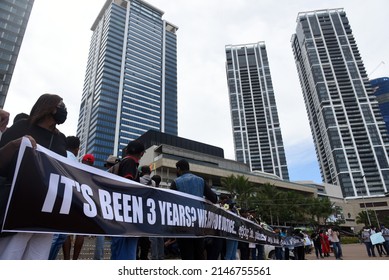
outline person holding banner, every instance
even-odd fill
[[[58,254],[61,247],[63,248],[63,255],[65,260],[70,260],[70,255],[71,241],[70,237],[66,234],[54,234],[51,248],[49,256],[49,260],[56,260]],[[76,136],[68,136],[66,139],[66,146],[67,158],[68,158],[76,162],[78,162],[77,156],[79,151],[80,143],[80,139]]]
[[[193,195],[200,197],[205,197],[213,203],[217,203],[218,200],[216,195],[207,184],[204,179],[191,173],[188,161],[181,159],[176,163],[176,167],[177,177],[171,184],[170,189],[175,190]],[[179,246],[182,260],[205,260],[204,249],[204,238],[177,238],[177,242]]]
[[[74,236],[73,253],[73,260],[77,260],[81,252],[84,242],[84,235],[68,235],[63,245],[64,260],[71,260],[71,255],[72,239]],[[80,141],[78,137],[74,136],[70,136],[67,139],[68,148],[67,153],[68,158],[72,158],[77,161],[77,156],[79,151]],[[82,159],[81,163],[91,166],[93,166],[95,159],[92,154],[85,154]]]
[[[236,260],[236,256],[239,242],[237,240],[227,239],[225,241],[225,249],[224,260]],[[237,210],[235,201],[233,201],[231,197],[226,201],[225,205],[225,209],[234,213],[237,215],[239,215],[238,210]]]
[[[209,260],[213,260],[224,259],[226,240],[225,238],[213,237],[206,237],[204,242],[205,244],[206,259]],[[226,207],[226,202],[229,198],[229,195],[221,193],[218,198],[218,202],[219,206],[225,209]]]
[[[135,140],[129,142],[125,149],[126,156],[120,161],[119,169],[119,173],[118,175],[131,180],[139,182],[140,181],[138,168],[139,166],[139,161],[143,155],[145,150],[144,144],[139,141]],[[137,251],[138,237],[111,237],[111,260],[136,260],[137,255]]]
[[[373,248],[373,252],[375,247],[380,257],[382,257],[383,252],[383,248],[382,243],[384,242],[384,238],[382,237],[382,233],[377,231],[376,227],[373,224],[370,228],[370,240],[372,244]]]
[[[15,140],[26,135],[30,135],[38,144],[62,156],[66,157],[66,137],[58,130],[56,126],[65,122],[67,115],[67,110],[62,98],[54,94],[43,94],[38,99],[32,108],[28,119],[23,119],[15,123],[3,133],[0,143],[0,149]],[[47,260],[50,252],[53,234],[45,233],[35,233],[19,232],[8,236],[0,238],[0,259],[8,259],[12,260],[25,259],[42,259]],[[7,165],[7,181],[11,183],[16,164],[17,151],[14,151],[12,162]]]
[[[163,260],[165,257],[165,242],[163,237],[150,237],[151,255],[151,259],[154,260]],[[159,189],[160,185],[162,179],[160,175],[154,174],[151,178],[155,183],[155,187]]]
[[[93,259],[96,260],[103,260],[104,258],[104,250],[105,236],[101,235],[94,237],[96,238],[95,243],[95,247]],[[112,167],[119,162],[120,162],[120,160],[117,156],[111,155],[109,155],[104,165],[107,171]]]
[[[361,239],[362,241],[365,245],[367,253],[369,257],[376,257],[374,247],[371,241],[370,237],[372,234],[371,230],[369,227],[365,226],[362,231],[361,234]]]
[[[150,249],[150,245],[151,245],[149,237],[145,236],[143,236],[139,238],[138,243],[138,248],[137,259],[144,260],[148,260],[148,257]],[[140,183],[149,186],[155,187],[156,185],[155,181],[151,179],[151,170],[149,166],[148,165],[144,165],[139,168],[141,174],[140,179]]]

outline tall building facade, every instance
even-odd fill
[[[389,77],[380,77],[382,78],[377,78],[370,81],[374,93],[377,99],[379,105],[380,111],[384,120],[387,129],[389,132]]]
[[[0,108],[3,108],[11,81],[13,73],[21,46],[31,12],[35,0],[1,0],[0,3]]]
[[[388,134],[369,80],[346,14],[343,9],[332,9],[298,13],[296,33],[292,37],[291,42],[314,142],[323,182],[340,186],[344,197],[371,196],[383,194],[388,191],[389,181]]]
[[[259,171],[274,174],[285,180],[289,180],[289,177],[280,126],[267,55],[266,47],[264,41],[252,44],[232,45],[227,45],[225,49],[226,53],[226,68],[232,123],[235,155],[237,161],[245,163],[249,165],[251,171]]]
[[[102,167],[108,155],[113,154],[121,156],[122,150],[130,141],[135,139],[150,129],[177,135],[178,131],[177,116],[177,61],[176,26],[162,19],[163,11],[141,0],[107,0],[92,27],[93,32],[90,47],[82,98],[81,102],[77,132],[81,142],[80,155],[91,153],[95,156],[97,166]]]

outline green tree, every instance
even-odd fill
[[[293,191],[288,191],[282,196],[284,197],[283,202],[285,205],[284,209],[283,207],[284,215],[284,221],[288,222],[292,224],[301,224],[306,223],[307,219],[306,202],[306,198],[301,194],[297,192]]]
[[[273,185],[267,183],[256,188],[256,193],[253,197],[252,201],[251,201],[254,207],[260,214],[262,220],[264,220],[273,225],[275,221],[279,221],[279,211],[278,207],[280,203],[279,204],[279,199],[281,194],[279,190]]]
[[[356,217],[356,223],[359,224],[364,224],[365,226],[369,226],[375,222],[376,221],[374,213],[375,212],[371,210],[367,210],[367,212],[365,211],[359,212],[357,216]]]
[[[221,187],[229,193],[236,200],[238,207],[255,209],[261,220],[272,225],[291,224],[325,223],[326,220],[334,211],[333,205],[328,198],[317,198],[304,196],[300,193],[296,191],[288,191],[282,190],[269,183],[258,186],[253,186],[245,176],[240,175],[236,176],[233,174],[221,180]]]
[[[302,195],[302,194],[295,191],[281,191],[276,188],[272,189],[268,186],[259,191],[256,197],[258,200],[257,208],[261,214],[262,218],[272,224],[314,224],[325,223],[326,219],[334,212],[333,205],[328,198],[316,198]]]
[[[315,208],[314,214],[317,218],[317,222],[320,224],[323,220],[324,224],[326,224],[327,219],[330,215],[334,213],[334,205],[330,200],[328,197],[323,197],[319,198],[316,198],[314,199],[316,207]]]
[[[246,177],[242,175],[238,175],[236,176],[232,174],[228,177],[224,178],[222,178],[221,183],[221,187],[229,193],[231,194],[232,198],[234,198],[239,206],[241,207],[248,208],[249,204],[250,198],[253,194],[254,187],[253,186]]]

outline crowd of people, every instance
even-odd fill
[[[340,233],[338,227],[332,227],[327,229],[320,229],[316,231],[311,234],[311,240],[312,240],[315,253],[317,259],[322,258],[330,257],[330,253],[332,253],[336,259],[342,260],[343,255],[342,250],[340,239]]]
[[[14,121],[11,127],[7,127],[10,118],[9,113],[3,110],[0,111],[0,129],[1,133],[0,146],[0,170],[1,182],[0,221],[3,222],[6,204],[16,164],[17,152],[23,137],[27,137],[35,149],[38,144],[62,156],[77,160],[80,142],[78,138],[74,136],[67,137],[58,130],[57,126],[64,123],[67,118],[67,110],[62,98],[54,94],[42,94],[33,106],[29,115],[21,114],[22,118]],[[74,235],[43,233],[34,233],[18,232],[16,233],[1,233],[0,240],[0,259],[56,259],[62,246],[65,259],[70,259],[70,252],[74,238],[73,260],[78,258],[84,242],[84,235]],[[152,250],[152,258],[157,259],[164,259],[165,247],[174,249],[174,243],[178,246],[181,258],[186,259],[195,259],[202,258],[203,239],[199,238],[191,239],[167,240],[157,237],[146,238],[130,237],[110,237],[111,243],[111,260],[133,260],[139,258],[147,258],[150,246]],[[119,163],[117,174],[127,179],[142,183],[151,187],[158,187],[161,179],[157,176],[151,177],[151,170],[146,166],[139,167],[139,162],[145,151],[143,143],[136,141],[130,141],[124,150],[126,154]],[[186,160],[177,162],[177,178],[172,184],[173,189],[209,199],[213,203],[217,203],[217,196],[209,187],[203,179],[189,172],[189,165]],[[96,259],[102,259],[102,245],[104,245],[104,236],[98,236],[96,240]],[[94,161],[93,155],[87,154],[82,157],[82,162],[89,165],[93,165]],[[108,164],[110,159],[106,159]]]
[[[377,257],[376,250],[380,257],[384,256],[389,257],[389,229],[384,226],[386,225],[381,225],[380,229],[378,229],[373,225],[369,226],[365,226],[361,232],[361,236],[360,237],[366,248],[367,255],[370,257]],[[375,237],[380,239],[374,240]]]
[[[6,201],[8,197],[16,163],[17,152],[21,142],[22,137],[27,137],[34,149],[38,144],[62,156],[78,162],[80,143],[79,137],[73,136],[66,136],[58,130],[57,126],[65,122],[67,117],[67,110],[62,98],[54,94],[42,94],[33,106],[29,115],[22,113],[16,116],[12,125],[8,127],[10,114],[0,108],[0,177],[0,223],[4,217]],[[159,260],[172,257],[186,260],[217,259],[231,260],[266,259],[264,245],[216,237],[196,238],[165,238],[157,236],[143,237],[127,237],[111,236],[110,241],[110,259],[117,260],[123,260],[148,259]],[[84,236],[62,234],[17,232],[19,233],[0,233],[0,259],[47,259],[54,260],[58,258],[58,254],[62,247],[64,259],[78,259],[84,243]],[[185,158],[176,162],[177,178],[171,182],[170,189],[203,198],[251,221],[261,224],[260,219],[247,209],[239,209],[229,195],[223,195],[217,196],[204,179],[191,172],[189,163]],[[291,246],[275,247],[275,259],[289,259],[292,254],[294,259],[305,260],[305,254],[310,254],[313,247],[317,259],[329,257],[331,252],[336,259],[342,259],[342,250],[339,231],[335,226],[327,229],[319,229],[310,236],[301,230],[296,230],[292,234],[304,240],[304,246]],[[159,188],[161,181],[161,176],[153,175],[149,166],[139,166],[139,162],[145,151],[143,143],[135,140],[128,143],[124,150],[124,156],[121,160],[115,156],[111,155],[107,158],[105,166],[107,170],[129,180],[135,181],[153,188]],[[380,256],[389,252],[389,230],[384,227],[380,229],[386,241],[381,244],[372,245],[370,237],[376,232],[376,228],[366,228],[363,232],[362,240],[365,244],[369,256],[375,256],[375,247]],[[104,259],[104,250],[105,236],[96,236],[94,259]],[[93,166],[95,160],[92,154],[82,155],[82,163]],[[274,231],[281,239],[286,237],[285,229],[275,227]],[[74,245],[72,258],[69,253]]]
[[[5,185],[10,186],[15,168],[17,151],[23,136],[27,136],[34,148],[38,144],[60,155],[76,161],[78,157],[80,142],[76,136],[66,136],[58,130],[57,126],[65,122],[67,117],[67,109],[61,97],[53,94],[44,94],[38,98],[29,115],[23,113],[8,129],[9,114],[2,109],[0,150],[2,159],[0,169],[0,174],[4,179],[1,190],[10,190]],[[148,259],[150,254],[151,259],[164,259],[166,255],[178,255],[182,259],[235,259],[239,244],[241,250],[252,250],[252,259],[263,259],[263,245],[254,244],[254,248],[248,249],[237,241],[218,238],[171,238],[165,239],[161,237],[116,237],[109,237],[111,243],[110,252],[112,260],[123,260]],[[0,242],[0,259],[57,259],[58,253],[62,248],[64,259],[78,259],[84,242],[84,235],[76,235],[41,233],[1,233]],[[139,166],[139,162],[145,151],[144,144],[137,141],[130,141],[125,149],[125,155],[120,161],[112,156],[107,159],[106,166],[109,172],[114,166],[118,166],[117,175],[143,184],[152,187],[159,187],[161,179],[159,176],[151,176],[151,169],[147,166]],[[183,158],[176,163],[177,178],[172,182],[170,188],[177,191],[208,199],[212,203],[220,203],[224,208],[227,204],[231,212],[238,213],[235,206],[230,197],[223,197],[218,201],[217,195],[213,192],[204,179],[192,173],[188,162]],[[94,259],[103,259],[104,236],[96,236]],[[1,220],[3,220],[6,202],[4,198],[8,197],[8,193],[1,193]],[[82,163],[90,165],[94,163],[93,154],[82,155]],[[69,255],[73,245],[73,256]]]

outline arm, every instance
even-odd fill
[[[4,175],[4,172],[3,172],[12,161],[15,155],[15,154],[19,149],[22,139],[22,137],[11,141],[6,144],[1,148],[0,149],[0,159],[1,157],[0,166],[1,174]],[[34,138],[28,135],[26,137],[30,140],[31,144],[34,149],[36,148],[36,143]]]
[[[170,186],[170,189],[175,190],[177,190],[176,184],[175,180],[173,180]]]
[[[204,180],[204,196],[213,203],[217,203],[218,199],[217,198],[216,192],[215,194]]]

